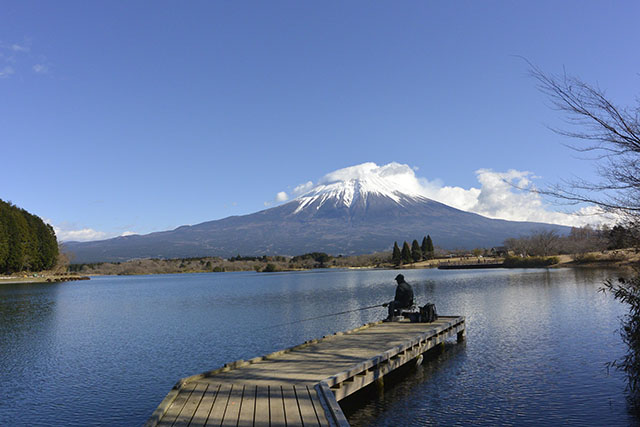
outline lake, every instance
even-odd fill
[[[387,309],[378,308],[278,327],[271,326],[377,304],[393,299],[397,270],[315,270],[283,273],[220,273],[148,276],[96,277],[89,281],[52,284],[0,285],[0,425],[142,425],[179,378],[210,370],[234,360],[251,358],[383,318]],[[610,296],[597,292],[603,280],[616,274],[608,270],[550,269],[509,270],[498,269],[481,271],[402,270],[420,303],[435,302],[439,314],[467,316],[467,340],[462,344],[449,343],[443,352],[428,357],[422,365],[390,380],[383,393],[363,393],[344,405],[351,425],[423,425],[427,424],[522,425],[631,425],[638,421],[628,414],[623,373],[606,370],[605,363],[623,355],[626,350],[617,331],[626,308]]]

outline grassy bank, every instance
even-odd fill
[[[86,280],[91,279],[87,276],[71,274],[58,274],[36,273],[30,273],[28,274],[6,276],[0,276],[0,285],[7,284],[26,284],[49,283],[65,282],[69,281]]]
[[[636,264],[640,258],[633,250],[618,250],[582,254],[560,255],[549,257],[530,257],[526,258],[514,257],[482,257],[468,256],[440,258],[395,266],[390,262],[390,253],[380,253],[356,256],[342,256],[334,257],[321,254],[311,254],[295,257],[272,256],[254,257],[234,257],[227,259],[216,257],[209,257],[174,259],[141,259],[118,263],[71,264],[70,273],[84,276],[101,275],[133,275],[220,272],[252,271],[261,272],[296,271],[318,268],[344,268],[361,269],[365,268],[412,269],[436,268],[440,265],[463,264],[492,264],[505,262],[505,268],[576,267],[591,267],[595,268],[618,267]]]

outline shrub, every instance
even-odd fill
[[[270,263],[268,263],[262,271],[265,272],[274,272],[278,271],[276,266],[274,264]]]

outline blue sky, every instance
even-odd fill
[[[607,94],[621,105],[634,105],[640,74],[640,31],[637,26],[640,3],[583,1],[489,2],[233,2],[0,1],[0,197],[51,221],[63,233],[87,229],[92,236],[114,236],[126,232],[147,233],[262,210],[282,191],[291,194],[297,185],[318,180],[331,171],[367,162],[383,165],[392,162],[409,165],[418,177],[441,185],[468,189],[480,187],[478,170],[531,172],[537,186],[576,175],[593,178],[593,165],[562,145],[568,141],[546,129],[561,118],[536,89],[521,55],[548,73],[568,72],[607,90]]]

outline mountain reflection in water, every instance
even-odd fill
[[[179,378],[219,367],[226,362],[258,356],[338,331],[345,330],[385,317],[384,309],[374,309],[275,328],[267,326],[378,304],[393,298],[396,271],[315,271],[277,274],[229,273],[95,278],[88,282],[34,285],[5,285],[0,287],[0,384],[8,391],[0,401],[0,425],[33,425],[53,423],[60,425],[142,425]],[[442,354],[431,354],[422,365],[388,379],[382,397],[374,387],[343,402],[352,425],[496,424],[577,425],[627,425],[637,422],[627,413],[623,374],[605,369],[605,364],[626,351],[616,330],[626,307],[597,291],[604,279],[616,274],[601,270],[494,270],[480,271],[403,270],[420,303],[435,302],[440,313],[467,316],[467,340],[462,345],[448,344]]]

